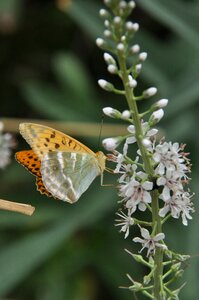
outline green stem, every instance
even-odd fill
[[[142,141],[144,136],[142,128],[139,114],[136,101],[136,97],[134,96],[133,89],[130,87],[128,75],[129,75],[126,63],[125,55],[118,50],[117,56],[118,54],[118,61],[121,73],[121,79],[122,79],[126,97],[130,110],[132,113],[132,117],[135,128],[135,133],[138,146],[141,153],[145,171],[149,176],[149,180],[153,180],[154,176],[154,170],[151,161],[150,157],[147,150],[142,143]],[[161,279],[163,271],[163,252],[161,248],[157,247],[154,257],[155,268],[154,273],[154,287],[153,294],[154,300],[161,300]],[[159,206],[158,197],[159,195],[157,190],[153,190],[151,194],[152,194],[152,232],[155,231],[154,234],[159,234],[162,230],[161,223],[161,219],[159,215]]]

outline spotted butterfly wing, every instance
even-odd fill
[[[30,145],[34,153],[41,162],[40,171],[41,176],[38,176],[32,172],[33,174],[37,176],[37,185],[40,192],[43,188],[50,194],[59,199],[72,203],[76,202],[82,194],[90,185],[97,175],[102,175],[105,168],[105,163],[106,157],[101,151],[95,153],[83,144],[71,137],[61,132],[46,126],[30,123],[22,123],[19,128],[21,133],[24,138]],[[31,171],[28,165],[24,166]],[[23,161],[18,161],[24,165]]]
[[[46,189],[43,183],[42,178],[41,171],[40,173],[41,162],[37,156],[33,151],[34,150],[23,150],[25,151],[20,151],[15,154],[15,156],[16,160],[26,168],[29,172],[35,176],[36,176],[36,182],[37,190],[42,194],[44,194],[50,197],[52,197],[51,193]]]

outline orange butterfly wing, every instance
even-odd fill
[[[19,127],[20,133],[31,147],[36,155],[38,156],[41,161],[44,155],[50,152],[55,151],[77,152],[84,153],[89,153],[95,156],[95,153],[85,145],[71,137],[59,131],[49,127],[43,125],[31,123],[21,123]]]
[[[51,193],[47,191],[43,183],[41,174],[40,170],[41,164],[41,162],[38,157],[34,152],[33,150],[23,150],[25,151],[20,151],[15,154],[15,157],[17,161],[21,164],[36,177],[36,182],[37,190],[42,194],[44,194],[50,197],[52,197]]]

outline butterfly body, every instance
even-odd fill
[[[54,129],[42,125],[30,123],[22,123],[20,126],[20,131],[22,135],[32,148],[31,153],[27,151],[21,151],[16,153],[16,157],[17,161],[26,167],[32,174],[36,176],[36,182],[38,190],[42,193],[70,203],[76,202],[79,198],[87,189],[95,178],[99,175],[102,175],[105,169],[106,156],[100,151],[95,153],[83,144],[69,136],[62,133]],[[37,159],[37,170],[34,169],[34,159]]]

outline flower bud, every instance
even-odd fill
[[[142,141],[142,144],[147,148],[149,148],[151,145],[152,144],[150,140],[146,138],[145,137]]]
[[[164,114],[164,113],[163,109],[160,109],[158,110],[154,112],[153,112],[149,120],[149,124],[152,124],[153,125],[157,123],[163,118]]]
[[[103,31],[105,32],[103,33],[106,38],[110,38],[112,35],[111,31],[107,29]]]
[[[168,99],[163,99],[159,100],[156,104],[157,108],[162,108],[166,107],[168,103]]]
[[[100,9],[99,13],[100,17],[101,17],[105,19],[109,18],[110,14],[109,13],[106,9]]]
[[[97,46],[100,47],[104,46],[105,42],[102,38],[97,38],[96,41]]]
[[[127,119],[131,117],[131,114],[129,110],[124,110],[122,113],[122,117],[125,119]]]
[[[132,9],[134,9],[136,5],[135,2],[136,1],[130,1],[128,4],[128,6]]]
[[[98,83],[101,88],[105,90],[110,92],[114,90],[114,88],[113,84],[112,84],[107,81],[103,79],[99,79],[101,80],[98,80]]]
[[[107,138],[102,141],[102,144],[105,149],[109,151],[112,151],[116,149],[119,145],[123,139],[121,137],[117,137],[115,138]]]
[[[107,64],[109,64],[116,65],[116,61],[115,60],[110,54],[105,52],[104,55],[104,59]]]
[[[136,44],[131,47],[131,51],[133,54],[137,54],[140,50],[140,46],[137,44]]]
[[[104,26],[108,28],[109,26],[110,28],[110,22],[107,20],[104,21]]]
[[[103,108],[103,113],[108,116],[112,118],[119,118],[121,117],[121,113],[117,110],[110,107],[107,107]]]
[[[117,74],[118,70],[117,66],[112,64],[110,64],[107,69],[108,69],[109,73],[113,74]]]
[[[126,22],[126,29],[131,32],[134,32],[135,30],[134,23],[130,21]]]
[[[145,52],[143,52],[139,54],[139,61],[144,62],[145,61],[147,57],[147,53]]]
[[[137,81],[134,79],[133,78],[130,74],[128,77],[129,81],[129,85],[131,88],[135,88],[137,85]]]
[[[120,1],[119,6],[120,8],[125,9],[127,6],[127,2],[125,1]]]
[[[142,68],[142,64],[137,64],[135,67],[137,73],[139,74],[140,73]]]
[[[120,24],[122,20],[120,16],[115,16],[113,20],[114,24],[119,25],[120,25]]]
[[[134,33],[135,31],[136,33],[139,29],[139,24],[138,23],[134,23],[133,26]]]
[[[148,98],[154,96],[157,92],[157,88],[153,87],[149,88],[143,92],[143,96],[144,98]]]
[[[119,43],[117,46],[117,50],[123,52],[125,48],[123,43]]]

